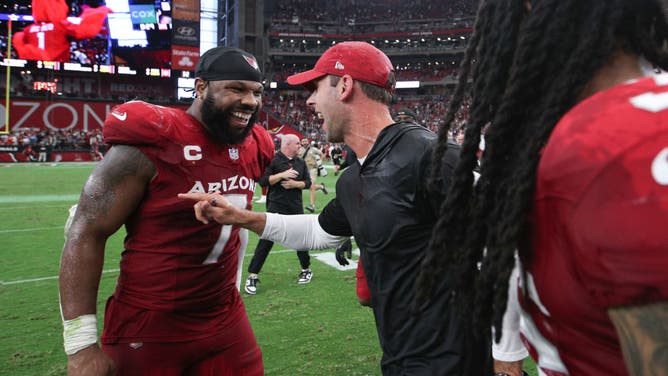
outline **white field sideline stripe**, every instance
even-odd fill
[[[0,167],[5,168],[24,168],[47,167],[54,167],[71,169],[74,168],[89,168],[89,167],[97,164],[99,162],[40,162],[34,163],[0,163]]]
[[[0,230],[0,234],[9,233],[30,232],[35,231],[42,231],[60,229],[62,232],[64,229],[64,224],[63,226],[47,227],[32,228],[24,229],[12,229]]]
[[[51,277],[46,277],[29,279],[12,281],[4,282],[6,281],[0,281],[0,285],[4,286],[5,285],[10,285],[28,283],[41,281],[48,280],[58,279],[60,277],[56,276],[49,276]],[[120,270],[118,269],[108,269],[110,270],[105,270],[101,273],[108,273],[117,272]]]
[[[58,276],[51,276],[49,277],[45,277],[29,279],[12,281],[0,281],[0,286],[9,285],[28,283],[41,281],[58,279]],[[284,249],[282,250],[272,251],[271,254],[278,254],[292,252],[296,251],[292,249]],[[107,273],[119,272],[120,269],[110,269],[106,270],[103,270],[102,274]],[[247,253],[244,257],[252,257],[255,253]]]
[[[5,207],[0,207],[0,211],[5,210],[16,210],[31,209],[35,209],[35,207],[33,206],[7,206]],[[72,205],[70,204],[59,204],[57,205],[40,205],[39,207],[40,209],[49,208],[63,208],[67,209]],[[67,214],[67,210],[65,210],[66,215]]]
[[[7,203],[16,203],[49,202],[55,202],[70,201],[75,203],[79,200],[80,194],[70,194],[68,195],[24,195],[4,196],[0,196],[0,204]]]

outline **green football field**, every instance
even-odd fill
[[[57,276],[63,239],[63,226],[68,214],[68,208],[76,202],[86,178],[95,165],[91,163],[61,163],[57,164],[0,164],[0,327],[0,375],[64,375],[66,371],[66,358],[62,349],[62,329],[59,309]],[[331,251],[312,252],[313,281],[302,286],[296,283],[300,267],[294,251],[275,245],[262,270],[257,296],[249,296],[242,293],[251,323],[262,350],[266,375],[379,375],[380,352],[372,312],[367,308],[359,306],[355,294],[354,267],[344,270],[337,268]],[[118,276],[118,265],[124,233],[120,231],[108,241],[104,268],[98,300],[98,322],[102,322],[104,303],[113,290]],[[317,194],[317,207],[321,208],[334,194],[335,176],[322,177],[330,191],[329,195]],[[249,261],[258,238],[251,233],[244,269]],[[536,374],[534,364],[527,362],[526,367],[532,376]],[[255,210],[264,210],[264,204],[255,204]],[[308,202],[306,191],[303,198]]]

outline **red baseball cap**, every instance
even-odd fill
[[[394,69],[390,60],[383,52],[369,43],[356,41],[340,42],[326,50],[316,63],[313,69],[289,76],[286,81],[292,85],[302,85],[311,90],[315,89],[312,81],[326,75],[342,76],[348,74],[354,79],[382,87],[393,93],[395,88],[393,79],[391,83],[389,79]]]

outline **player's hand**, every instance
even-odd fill
[[[96,343],[72,355],[68,356],[68,363],[67,372],[68,376],[108,376],[116,374],[115,366],[113,362],[100,348]]]
[[[352,259],[352,247],[351,240],[347,239],[345,242],[338,246],[335,252],[336,259],[339,264],[343,266],[349,265],[348,259]]]
[[[223,196],[218,194],[200,193],[182,193],[177,195],[179,198],[197,201],[194,205],[195,215],[196,219],[205,224],[207,224],[214,221],[220,224],[235,224],[240,210],[234,206]]]
[[[510,376],[523,376],[524,372],[522,369],[523,362],[521,359],[520,361],[508,362],[494,359],[494,371],[497,373],[506,374]]]

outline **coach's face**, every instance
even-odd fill
[[[343,80],[339,80],[337,84],[332,85],[333,81],[329,75],[319,79],[313,83],[314,90],[311,95],[307,100],[307,105],[311,106],[316,112],[319,119],[323,120],[322,127],[326,134],[328,142],[344,142],[344,136],[347,132],[349,115],[346,110],[342,108],[338,94],[339,88]]]
[[[202,101],[201,108],[201,120],[208,131],[217,142],[225,144],[239,144],[246,138],[253,126],[262,103],[263,87],[261,83],[253,81],[233,80],[224,80],[222,81],[209,81],[204,89],[204,93],[199,97]]]

